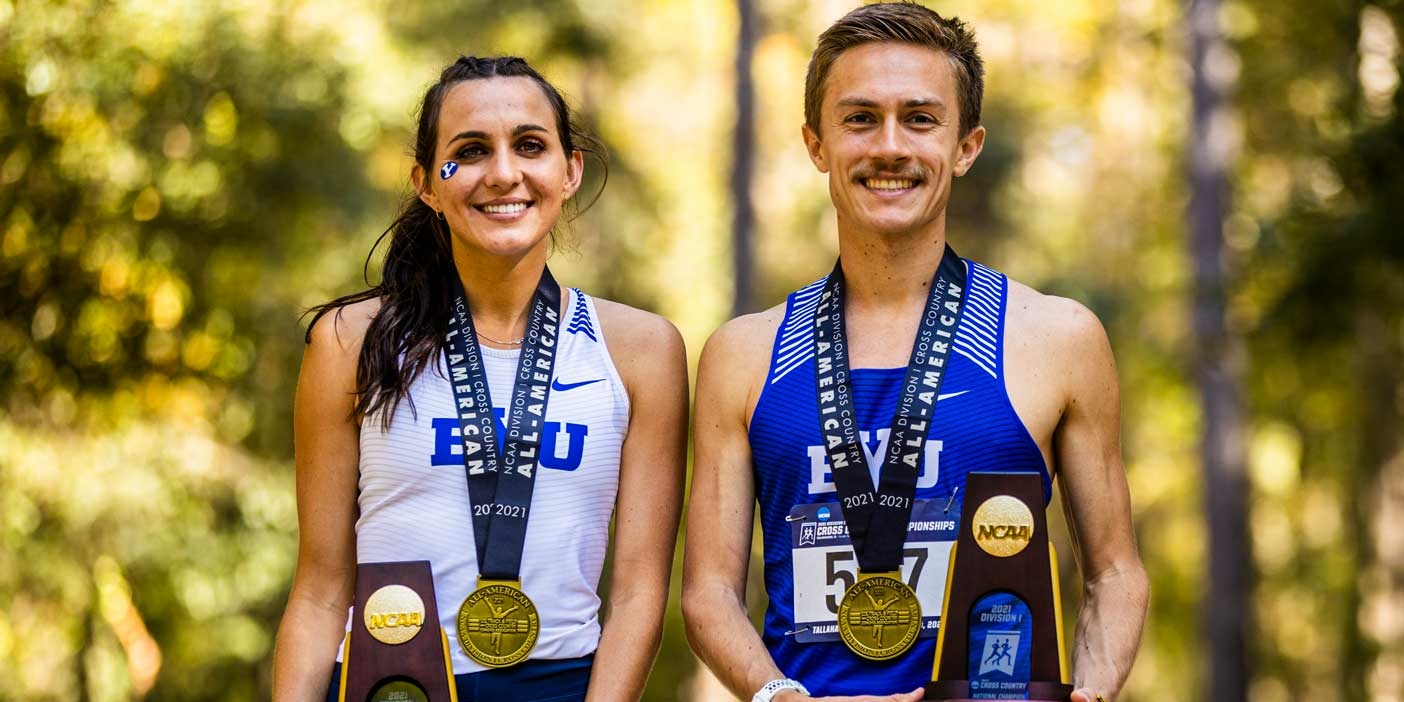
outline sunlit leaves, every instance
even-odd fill
[[[0,44],[0,332],[0,528],[5,545],[0,561],[0,668],[14,672],[8,692],[41,698],[125,699],[152,689],[170,699],[250,698],[265,685],[272,628],[292,568],[294,515],[287,465],[249,458],[241,443],[286,457],[289,384],[300,340],[297,318],[302,285],[290,269],[291,241],[341,216],[340,236],[356,234],[348,218],[368,190],[339,134],[323,127],[342,113],[342,74],[314,43],[286,43],[276,22],[251,33],[240,29],[239,11],[268,15],[267,6],[224,12],[213,5],[91,2],[26,6],[13,15],[5,3],[6,41]],[[203,590],[221,610],[193,620],[190,605]]]

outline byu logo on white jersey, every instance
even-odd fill
[[[810,460],[811,476],[808,488],[810,494],[832,493],[836,491],[825,446],[820,445],[807,447],[807,454]],[[886,452],[891,429],[880,429],[876,431],[877,445],[875,449],[870,447],[872,434],[867,431],[860,431],[860,438],[867,463],[875,486],[877,482],[881,464]],[[929,439],[925,443],[923,465],[916,484],[917,489],[930,488],[938,484],[940,456],[944,441]]]
[[[549,422],[543,422],[541,450],[538,463],[542,468],[566,471],[574,471],[581,466],[585,442],[590,428],[585,424]],[[431,426],[435,435],[434,452],[430,457],[430,466],[463,466],[460,420],[456,417],[432,418]],[[494,408],[499,438],[506,434],[504,410]]]

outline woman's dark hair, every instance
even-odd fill
[[[451,276],[455,275],[448,226],[412,191],[405,196],[397,216],[375,242],[366,261],[367,281],[371,257],[384,239],[390,237],[379,284],[310,309],[313,319],[305,339],[310,343],[311,329],[324,314],[364,300],[379,299],[382,305],[366,329],[359,356],[354,416],[359,419],[382,411],[382,425],[387,427],[400,400],[409,398],[409,385],[436,361],[446,335],[452,300]],[[557,131],[566,157],[577,151],[594,155],[604,165],[604,151],[597,142],[574,125],[569,108],[560,92],[520,57],[479,58],[463,56],[443,70],[438,80],[427,90],[420,108],[413,158],[426,174],[433,175],[439,118],[444,98],[452,87],[463,81],[500,77],[526,77],[538,83],[555,114]],[[571,200],[566,209],[567,220],[579,214]]]

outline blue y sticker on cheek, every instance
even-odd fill
[[[455,174],[458,169],[458,163],[454,161],[446,161],[440,169],[440,175],[442,180],[448,180]]]

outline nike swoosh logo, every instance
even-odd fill
[[[938,395],[937,401],[945,400],[949,398],[953,398],[971,392],[968,390],[951,393]]]
[[[555,391],[565,391],[603,381],[605,379],[601,378],[574,383],[563,383],[558,379],[553,380],[552,389]]]

